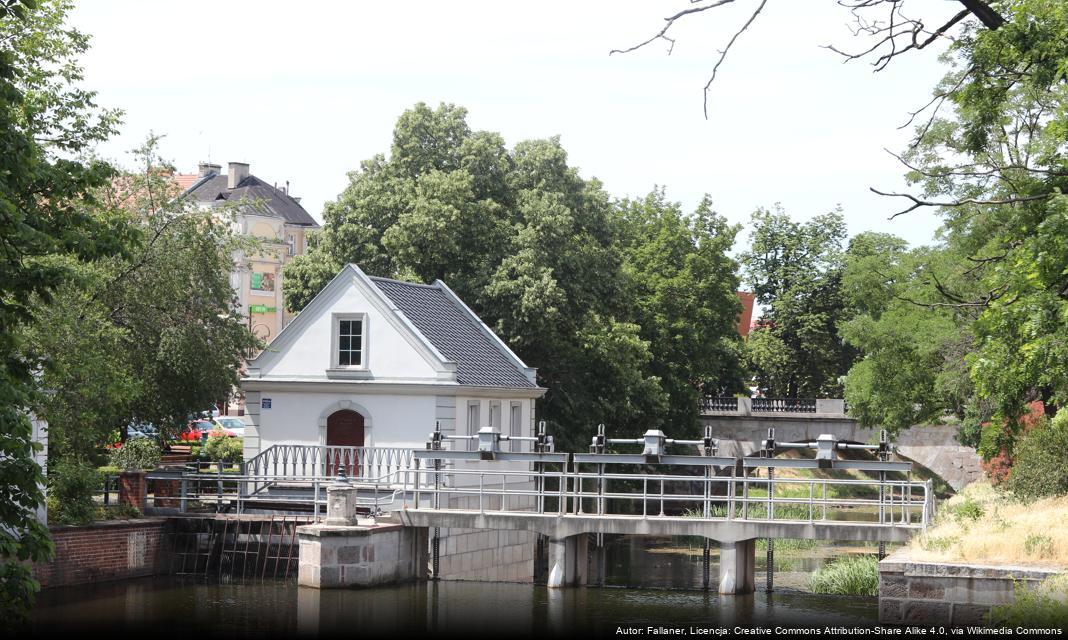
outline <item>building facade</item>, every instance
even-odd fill
[[[235,252],[231,283],[238,297],[238,312],[248,320],[250,331],[268,343],[272,342],[293,317],[284,307],[284,285],[282,268],[288,261],[306,252],[309,233],[320,226],[301,205],[299,199],[288,194],[288,187],[279,188],[251,174],[247,163],[230,162],[224,175],[220,165],[201,162],[197,175],[178,175],[179,184],[184,188],[183,197],[190,199],[203,208],[226,208],[234,212],[234,233],[257,238],[261,243],[261,250],[253,254]]]
[[[530,436],[533,432],[535,401],[546,391],[536,384],[534,369],[528,367],[441,281],[426,285],[367,276],[358,266],[349,264],[322,290],[264,352],[248,362],[242,386],[246,401],[245,460],[249,460],[273,444],[368,446],[372,447],[423,447],[435,426],[448,435],[474,435],[480,427],[492,426],[509,435]]]

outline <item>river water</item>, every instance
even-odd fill
[[[57,631],[148,632],[172,636],[275,637],[299,635],[373,636],[433,632],[448,634],[508,636],[565,635],[580,630],[596,635],[613,635],[628,628],[642,629],[641,635],[654,635],[647,627],[706,628],[745,626],[870,626],[877,622],[876,598],[819,595],[804,592],[809,571],[828,557],[859,550],[824,547],[781,554],[774,593],[764,593],[763,558],[758,554],[757,593],[743,596],[721,596],[715,593],[716,557],[712,555],[712,591],[702,591],[701,543],[685,539],[625,538],[612,541],[608,548],[607,587],[551,590],[539,585],[444,581],[355,590],[315,590],[280,581],[227,583],[223,581],[174,577],[159,577],[42,591],[33,615],[33,635]]]

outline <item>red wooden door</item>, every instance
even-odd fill
[[[349,410],[341,410],[329,415],[327,422],[326,446],[351,447],[362,447],[364,443],[364,417],[357,412]],[[357,454],[355,450],[330,450],[327,457],[327,475],[336,475],[340,467],[344,466],[345,472],[348,477],[359,477]]]

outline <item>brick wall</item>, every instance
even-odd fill
[[[57,526],[50,529],[55,546],[55,556],[52,562],[34,566],[34,575],[44,588],[153,575],[159,573],[164,565],[160,555],[165,519],[147,518],[145,519],[101,522],[83,526]]]

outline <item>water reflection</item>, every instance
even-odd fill
[[[607,587],[552,590],[529,584],[459,582],[417,583],[362,590],[316,590],[279,582],[227,583],[172,577],[161,577],[50,590],[40,594],[32,622],[37,635],[60,630],[92,631],[152,630],[153,635],[268,637],[302,635],[384,635],[443,632],[501,636],[564,635],[580,630],[613,635],[619,627],[773,625],[872,625],[878,617],[875,598],[822,596],[801,592],[790,587],[806,585],[810,569],[844,550],[827,547],[780,554],[778,565],[794,556],[794,570],[776,572],[776,593],[763,594],[763,550],[758,551],[758,593],[742,596],[720,596],[714,592],[718,558],[714,544],[711,564],[712,592],[702,591],[702,543],[697,539],[619,538],[608,541]]]

